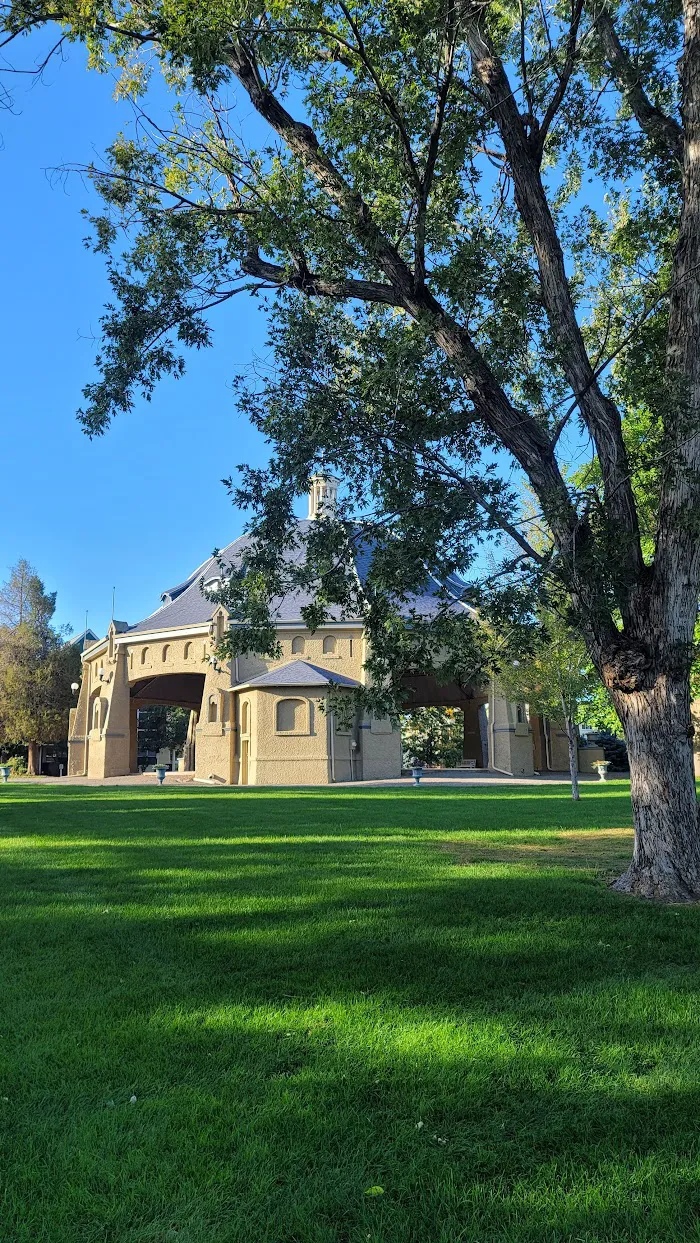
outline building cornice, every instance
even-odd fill
[[[81,653],[81,663],[107,650],[108,644],[108,640],[106,636],[105,638],[96,643],[92,644],[89,648]]]
[[[182,627],[149,631],[143,631],[133,634],[127,632],[115,637],[115,643],[119,645],[128,645],[143,641],[155,641],[163,639],[176,639],[180,637],[187,638],[192,636],[207,635],[211,634],[211,623],[207,623],[189,627]]]
[[[356,620],[344,622],[330,621],[321,623],[314,632],[310,631],[306,623],[301,619],[275,624],[275,631],[296,630],[304,630],[311,634],[319,632],[328,629],[346,629],[364,630],[364,623]],[[244,624],[230,621],[228,627],[232,629]]]
[[[143,631],[133,634],[129,632],[114,635],[115,646],[130,645],[145,642],[211,635],[211,622],[195,625],[195,626]],[[364,625],[359,621],[340,622],[330,621],[318,626],[318,631],[331,629],[363,631]],[[304,630],[311,633],[303,619],[282,622],[274,628],[279,632]],[[81,654],[81,660],[89,659],[105,651],[108,645],[108,639],[104,638]],[[229,628],[236,628],[238,624],[230,621]]]

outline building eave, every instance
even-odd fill
[[[119,645],[129,645],[145,640],[175,639],[179,637],[187,637],[201,635],[209,635],[211,631],[211,622],[189,626],[185,626],[174,628],[149,631],[140,631],[133,633],[128,632],[115,636],[115,643]]]

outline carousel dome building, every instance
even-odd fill
[[[207,595],[221,584],[221,564],[238,565],[250,538],[244,535],[198,566],[186,579],[162,593],[159,608],[134,626],[113,620],[104,638],[85,646],[82,656],[83,673],[77,706],[71,713],[69,736],[69,775],[99,779],[138,772],[138,710],[153,704],[177,705],[191,712],[182,768],[202,782],[239,785],[322,785],[338,782],[399,777],[402,761],[400,732],[388,719],[366,718],[345,729],[323,705],[331,687],[348,692],[365,681],[366,641],[362,622],[333,613],[315,633],[306,628],[300,611],[312,598],[297,590],[276,601],[273,612],[282,656],[275,660],[250,654],[219,665],[213,659],[214,649],[231,622],[226,610]],[[407,706],[446,704],[464,712],[464,760],[470,767],[490,767],[519,774],[533,773],[538,740],[525,706],[508,704],[494,689],[438,686],[432,677],[414,677],[407,682]],[[311,482],[308,518],[298,520],[300,543],[288,556],[303,555],[304,537],[323,507],[333,506],[338,480],[316,475]],[[405,607],[428,618],[442,603],[438,586],[410,599]],[[369,569],[369,554],[360,548],[355,560],[361,582]]]

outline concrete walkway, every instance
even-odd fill
[[[445,770],[435,769],[425,771],[420,785],[432,785],[466,787],[520,785],[528,786],[557,785],[568,785],[570,780],[567,773],[550,773],[528,777],[507,775],[487,770]],[[11,777],[9,784],[16,785],[20,784],[101,787],[125,787],[157,786],[156,773],[145,773],[101,779],[89,779],[85,777]],[[196,781],[193,773],[169,773],[165,777],[164,786],[190,789],[217,788],[228,790],[239,789],[217,781]],[[337,782],[333,788],[351,788],[416,787],[413,778],[409,776],[356,782]],[[600,784],[599,776],[590,774],[579,774],[580,784]],[[628,779],[628,773],[614,773],[607,781]],[[322,790],[330,787],[319,785],[298,788],[317,789]],[[249,787],[263,790],[289,787]]]

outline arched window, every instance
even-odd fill
[[[192,647],[192,643],[188,641],[185,643],[184,650],[184,659],[189,661]]]
[[[145,665],[147,659],[148,651],[148,647],[144,647],[141,651],[141,665]]]
[[[249,735],[249,722],[250,718],[249,705],[249,701],[244,701],[241,705],[241,735]]]
[[[323,654],[335,654],[336,650],[336,640],[334,636],[326,636],[323,641]]]
[[[169,655],[169,649],[170,651],[169,645],[165,644],[162,650],[162,663],[166,663],[168,659]]]
[[[283,699],[277,702],[276,713],[276,728],[278,732],[301,732],[304,728],[305,702],[300,699]]]
[[[209,723],[216,723],[218,720],[218,701],[217,696],[213,695],[209,697],[208,712],[208,719]]]
[[[525,713],[524,706],[521,702],[516,705],[516,720],[518,724],[524,723],[525,719]]]
[[[295,636],[292,641],[291,650],[292,654],[300,654],[304,652],[305,648],[305,642],[303,636]]]
[[[106,720],[108,703],[104,697],[97,696],[95,699],[93,707],[93,728],[97,730],[103,730]]]

